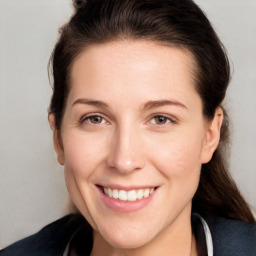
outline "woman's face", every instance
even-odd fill
[[[214,133],[214,127],[220,128],[220,120],[215,126],[204,119],[202,109],[202,102],[195,89],[193,75],[195,64],[191,55],[184,50],[145,41],[118,41],[91,47],[83,52],[74,62],[71,72],[71,87],[64,114],[59,141],[55,135],[55,144],[59,162],[65,166],[66,183],[71,197],[78,208],[95,230],[95,235],[115,247],[124,248],[136,248],[167,234],[172,235],[182,234],[190,224],[191,201],[199,182],[201,164],[209,161],[218,142],[218,133]]]

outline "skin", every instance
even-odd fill
[[[190,218],[191,214],[191,201],[198,187],[201,165],[209,161],[218,144],[223,114],[221,108],[217,109],[212,121],[204,119],[202,101],[195,89],[193,77],[195,64],[192,56],[188,51],[147,41],[116,41],[88,48],[74,61],[71,73],[71,89],[69,93],[60,132],[55,129],[54,115],[50,115],[49,120],[53,130],[55,150],[60,164],[64,165],[67,187],[71,197],[77,207],[94,229],[94,242],[92,255],[192,255],[197,255],[192,235]],[[102,201],[97,184],[107,186],[158,187],[148,205],[136,211],[126,212],[118,212],[106,206]],[[90,104],[84,100],[99,101],[105,104]],[[98,116],[96,119],[88,116]]]

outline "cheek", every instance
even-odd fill
[[[106,152],[103,147],[104,143],[103,141],[98,139],[93,136],[88,136],[77,134],[73,134],[75,135],[70,134],[70,136],[66,136],[66,140],[63,143],[64,148],[65,166],[66,169],[73,172],[76,176],[85,177],[91,174],[97,167],[101,163],[104,158],[104,152]]]
[[[79,210],[85,217],[89,222],[94,229],[96,229],[96,225],[92,216],[91,212],[94,212],[95,205],[92,190],[92,185],[95,173],[97,168],[102,164],[103,154],[105,151],[102,147],[102,141],[100,142],[91,136],[91,137],[75,132],[77,133],[73,133],[65,134],[65,140],[63,140],[64,151],[65,161],[65,175],[66,185],[73,202]]]
[[[199,183],[201,170],[200,153],[200,147],[196,144],[191,143],[189,144],[183,141],[173,141],[170,147],[166,148],[165,153],[161,154],[162,161],[157,162],[156,167],[166,179],[166,184],[165,188],[170,199],[170,203],[179,210],[181,210],[189,203],[190,203],[196,192]]]
[[[94,221],[93,216],[90,211],[87,205],[90,200],[89,201],[83,196],[84,192],[86,194],[90,194],[88,188],[89,187],[85,187],[85,191],[83,190],[84,186],[81,185],[81,181],[82,179],[77,178],[72,171],[66,167],[65,168],[65,175],[66,185],[70,196],[73,202],[81,214],[84,216],[94,229],[97,229],[97,225]]]
[[[189,133],[182,133],[182,136],[167,136],[161,141],[158,140],[159,143],[155,143],[155,145],[151,145],[151,157],[156,168],[161,171],[163,175],[171,179],[176,178],[182,178],[192,176],[196,174],[196,178],[199,175],[201,167],[202,138],[200,140],[200,136],[196,136]]]

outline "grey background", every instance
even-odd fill
[[[51,93],[51,88],[48,81],[47,70],[47,65],[49,57],[57,37],[57,30],[72,14],[71,0],[0,0],[0,248],[37,231],[45,225],[69,212],[69,199],[65,187],[63,172],[63,168],[58,165],[52,144],[52,136],[47,120],[47,110]],[[256,0],[195,0],[205,10],[225,45],[227,49],[234,68],[233,78],[227,95],[226,106],[230,113],[232,121],[232,137],[231,172],[241,190],[252,206],[256,209],[256,174],[255,170],[256,162],[256,113],[256,71]]]

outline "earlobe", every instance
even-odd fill
[[[65,162],[64,153],[63,147],[61,139],[59,130],[56,127],[55,122],[55,118],[54,114],[49,114],[48,119],[49,123],[53,133],[53,140],[55,152],[56,152],[58,161],[60,165],[64,165]]]
[[[214,152],[218,146],[220,138],[220,133],[223,120],[223,111],[221,107],[218,107],[215,112],[215,114],[213,120],[208,123],[207,126],[206,134],[203,147],[202,154],[201,158],[202,164],[208,163],[211,159]]]

